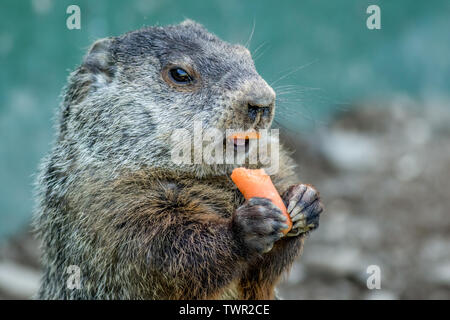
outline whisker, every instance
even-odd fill
[[[274,86],[273,88],[274,90],[285,89],[298,89],[315,90],[320,90],[320,88],[312,87],[303,86],[299,85],[282,85],[278,86]]]
[[[290,75],[294,73],[299,71],[300,70],[309,66],[318,61],[318,59],[316,59],[311,62],[298,67],[284,75],[278,79],[271,83],[270,82],[270,86],[272,86],[276,83],[284,79]]]
[[[254,33],[255,29],[256,22],[254,17],[253,21],[253,25],[252,28],[251,33],[248,40],[247,41],[245,45],[246,48],[248,49]]]
[[[252,55],[255,55],[263,46],[267,44],[267,41],[263,41],[253,52]]]
[[[267,46],[255,57],[254,58],[253,60],[256,61],[262,57],[268,50],[270,47],[269,45]]]

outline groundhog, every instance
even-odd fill
[[[57,134],[51,153],[43,160],[37,185],[38,203],[34,224],[42,241],[44,273],[37,299],[276,299],[275,288],[283,273],[288,270],[301,251],[305,236],[318,225],[322,207],[318,193],[312,186],[298,183],[293,161],[281,145],[279,152],[279,169],[271,177],[284,202],[293,221],[293,228],[286,237],[281,231],[286,228],[286,219],[279,208],[266,198],[252,198],[246,201],[228,176],[238,164],[174,163],[171,156],[172,144],[171,134],[175,128],[192,128],[193,121],[201,121],[204,128],[240,128],[257,130],[270,128],[275,112],[275,92],[256,71],[250,52],[244,46],[228,44],[209,32],[201,24],[188,20],[178,25],[148,27],[119,36],[98,40],[92,45],[80,66],[70,74],[57,120]],[[73,270],[79,268],[80,281],[73,286],[68,284]]]

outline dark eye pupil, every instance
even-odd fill
[[[174,68],[169,71],[172,78],[175,82],[182,83],[188,83],[192,81],[192,79],[186,71],[180,68]]]

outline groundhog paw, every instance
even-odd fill
[[[320,215],[323,211],[323,206],[320,201],[319,194],[312,186],[302,184],[292,186],[283,194],[282,198],[286,205],[289,214],[293,222],[293,226],[291,230],[286,236],[297,236],[306,233],[315,229],[319,226],[319,221]]]
[[[250,252],[265,253],[271,250],[275,242],[284,236],[281,230],[288,228],[286,222],[287,220],[279,208],[268,199],[255,197],[250,199],[237,209],[233,217],[233,223],[235,232]]]

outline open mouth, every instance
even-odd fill
[[[240,150],[238,151],[244,150],[247,155],[249,151],[249,141],[252,139],[257,139],[261,138],[259,133],[254,131],[249,131],[251,132],[238,132],[231,135],[224,139],[224,144],[226,147],[227,143],[232,142],[234,149],[235,154],[238,150]]]
[[[249,139],[242,139],[234,138],[233,141],[234,151],[236,152],[242,148],[244,148],[246,154],[248,153],[249,149]]]

